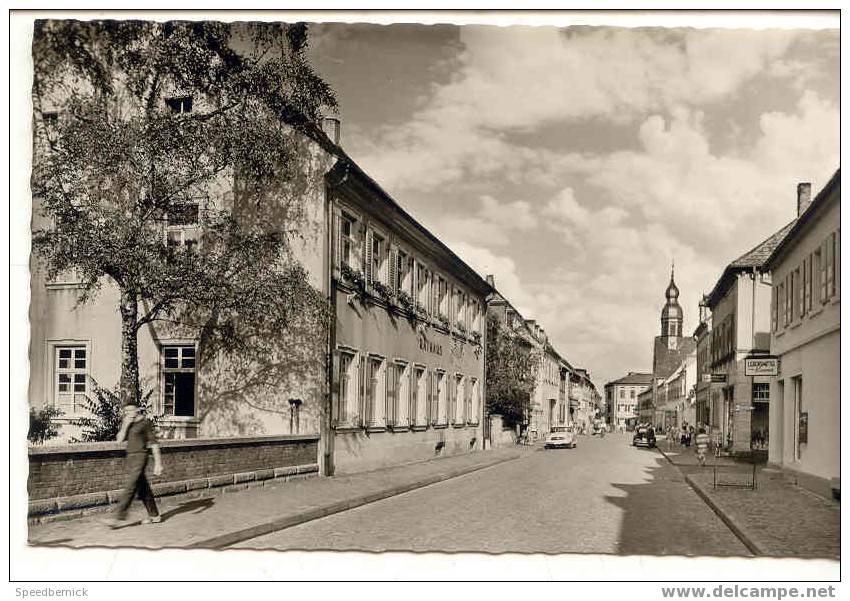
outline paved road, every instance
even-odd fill
[[[613,434],[603,438],[580,437],[577,449],[531,451],[520,459],[239,544],[240,548],[306,549],[311,550],[519,552],[557,553],[574,552],[654,555],[749,555],[745,547],[689,487],[680,472],[655,450],[631,448],[627,435]]]

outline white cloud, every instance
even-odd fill
[[[517,182],[529,177],[546,177],[538,168],[540,156],[534,149],[519,147],[506,141],[505,132],[534,131],[549,124],[591,118],[627,122],[653,112],[716,101],[734,92],[742,83],[779,60],[795,34],[785,31],[691,30],[674,31],[597,28],[558,29],[521,27],[501,28],[468,26],[460,32],[465,49],[457,59],[459,68],[450,82],[437,87],[409,122],[375,131],[373,140],[354,146],[361,163],[392,191],[412,186],[435,188],[445,183],[497,175]]]

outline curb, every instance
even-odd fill
[[[753,537],[746,532],[746,528],[736,522],[730,515],[723,511],[720,507],[702,488],[699,484],[692,479],[690,475],[685,475],[685,480],[690,486],[703,500],[747,548],[752,553],[757,556],[763,556],[768,555],[753,539]]]
[[[221,549],[242,542],[324,517],[339,513],[381,500],[484,469],[519,458],[521,455],[517,453],[480,464],[428,477],[424,479],[364,494],[357,497],[336,502],[297,514],[274,518],[266,522],[192,543],[183,548]]]

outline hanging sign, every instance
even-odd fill
[[[767,356],[765,357],[749,358],[745,358],[745,376],[779,376],[779,360],[777,357]]]

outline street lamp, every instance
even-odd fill
[[[290,433],[298,434],[300,429],[300,407],[304,401],[298,398],[291,398],[288,400],[290,407]]]

